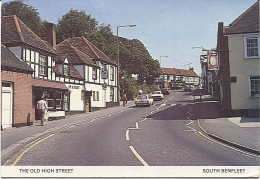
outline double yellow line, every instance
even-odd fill
[[[234,150],[243,154],[247,156],[257,158],[259,159],[260,157],[257,155],[249,153],[239,149],[223,143],[221,142],[219,142],[207,136],[201,132],[200,131],[196,131],[195,134],[198,134],[203,137],[211,141],[212,142],[219,144],[228,148]]]
[[[51,134],[43,138],[39,138],[31,142],[24,147],[29,147],[21,153],[14,161],[10,166],[15,166],[23,156],[23,155],[29,151],[31,149],[38,144],[51,137],[55,135],[56,134]],[[9,162],[7,161],[4,165]]]

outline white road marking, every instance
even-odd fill
[[[111,115],[113,114],[109,114],[109,118]]]
[[[145,166],[149,166],[144,160],[136,151],[133,147],[134,146],[129,146],[131,150],[141,163]]]
[[[146,116],[143,120],[138,121],[138,122],[142,122],[146,120],[147,120]]]
[[[129,130],[127,130],[126,133],[126,140],[130,140],[129,135]]]
[[[185,125],[189,125],[193,123],[193,121],[192,121],[189,123]]]
[[[140,130],[140,128],[128,128],[128,130]]]
[[[139,129],[138,122],[136,122],[136,128]]]

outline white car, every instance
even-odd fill
[[[149,106],[153,105],[153,97],[152,99],[151,95],[145,94],[141,94],[143,95],[138,95],[136,100],[135,103],[136,106]]]
[[[159,91],[154,91],[151,96],[154,100],[163,100],[164,96],[161,91],[157,90]]]

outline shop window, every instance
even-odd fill
[[[39,75],[43,76],[47,76],[47,57],[42,55],[40,55],[39,68]]]
[[[48,107],[48,109],[53,109],[54,107],[54,102],[53,93],[51,92],[52,93],[48,93],[47,103]]]
[[[110,101],[113,102],[114,100],[114,88],[112,86],[110,89]]]
[[[249,84],[250,82],[250,93],[251,97],[260,97],[260,76],[251,76],[250,79]]]
[[[63,104],[63,109],[65,110],[69,110],[69,93],[64,93]]]
[[[57,92],[56,95],[56,109],[61,109],[62,107],[62,93],[61,92]]]

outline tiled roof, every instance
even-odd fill
[[[17,16],[13,15],[14,16],[6,16],[2,17],[1,35],[2,43],[8,45],[6,44],[24,43],[29,45],[51,53],[56,54],[55,50],[46,42],[39,37],[22,22]]]
[[[70,69],[70,77],[81,79],[85,80],[84,79],[84,78],[71,64]]]
[[[81,80],[85,78],[71,65],[70,64],[69,76],[73,78],[81,79]],[[59,69],[57,65],[56,64],[53,68],[53,72],[58,75],[63,76],[63,74]]]
[[[85,38],[83,37],[77,37],[73,38],[69,38],[62,42],[58,45],[59,47],[65,44],[68,46],[69,45],[71,45],[88,56],[92,59],[99,60],[106,63],[114,65],[116,65],[116,63],[107,56],[95,46]]]
[[[256,3],[247,10],[235,20],[226,28],[224,34],[234,34],[251,33],[258,33],[260,32],[259,19],[259,1],[256,2]]]
[[[163,74],[174,75],[184,76],[191,77],[198,77],[198,75],[192,70],[177,69],[173,68],[161,68]]]
[[[67,55],[68,59],[71,64],[86,64],[91,66],[98,67],[90,58],[90,57],[76,48],[68,41],[64,41],[64,42],[60,44],[57,47],[57,52],[58,50],[59,54],[64,53]]]
[[[28,73],[32,74],[33,73],[33,69],[26,63],[21,60],[15,55],[6,47],[2,45],[1,46],[1,65],[3,70],[10,70],[22,72]]]
[[[38,87],[51,88],[64,90],[68,90],[64,83],[59,82],[49,81],[38,79],[33,79],[32,82],[32,86],[34,87]]]

